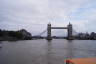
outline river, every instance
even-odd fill
[[[94,40],[74,40],[70,41],[62,39],[54,39],[51,41],[49,41],[41,39],[42,40],[32,40],[16,41],[2,41],[0,44],[3,47],[1,48],[0,49],[0,64],[64,64],[64,60],[70,58],[81,58],[96,57],[96,41]]]

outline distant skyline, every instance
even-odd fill
[[[34,35],[39,34],[41,32],[46,29],[48,23],[50,22],[52,25],[53,26],[61,26],[61,27],[65,26],[65,27],[67,26],[69,22],[73,24],[73,28],[78,32],[96,32],[96,17],[95,19],[96,15],[96,0],[0,0],[0,29],[13,30],[25,29],[32,33]],[[65,31],[63,30],[52,30],[52,34],[55,35],[56,35],[58,34],[56,33],[60,33],[58,35],[62,35],[67,34],[63,32]]]

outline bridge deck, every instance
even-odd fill
[[[51,27],[51,29],[67,29],[67,27]]]

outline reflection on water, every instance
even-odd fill
[[[2,47],[2,43],[1,45],[2,42],[0,40],[0,50]]]
[[[66,49],[66,57],[67,55],[66,60],[68,58],[69,59],[70,57],[70,60],[73,56],[73,44],[72,40],[69,40],[67,44],[66,42],[67,51]]]
[[[52,42],[50,41],[49,40],[47,44],[48,44],[47,58],[47,64],[52,64],[51,61],[52,63],[52,58],[51,58],[53,53],[52,52]]]
[[[56,39],[51,40],[53,41],[41,40],[36,40],[20,41],[12,41],[14,42],[3,41],[0,45],[3,47],[0,50],[0,64],[64,64],[64,60],[70,58],[81,58],[92,57],[96,57],[96,41],[86,40],[77,40],[69,41],[61,39],[60,40]]]

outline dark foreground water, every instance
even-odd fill
[[[77,40],[69,41],[61,39],[55,39],[53,40],[48,42],[47,40],[36,40],[20,41],[14,41],[10,42],[6,41],[1,42],[0,46],[2,46],[2,48],[0,48],[0,64],[64,64],[64,60],[68,58],[83,58],[92,57],[96,57],[96,42],[95,40],[91,41],[93,40]]]

